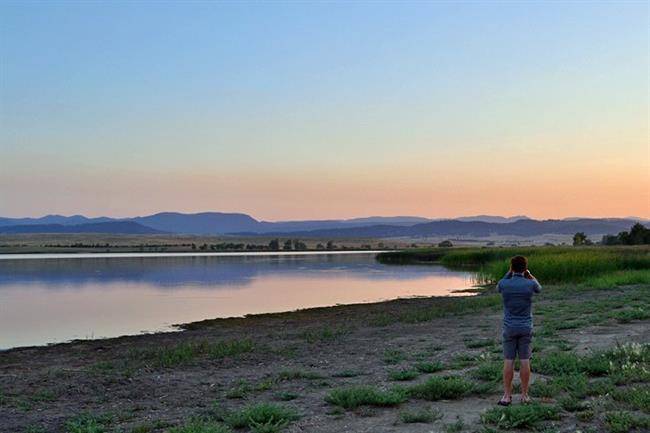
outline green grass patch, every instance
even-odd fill
[[[442,418],[443,416],[440,410],[434,408],[432,409],[404,410],[399,413],[399,418],[402,423],[431,423]]]
[[[650,382],[650,370],[648,366],[650,363],[650,344],[629,343],[631,344],[621,345],[603,354],[610,361],[609,368],[609,375],[616,384],[625,384],[639,382]]]
[[[444,367],[443,363],[439,361],[433,362],[420,362],[415,364],[414,366],[417,371],[424,374],[428,374],[433,373],[444,370]]]
[[[301,334],[302,338],[306,340],[309,343],[313,343],[330,342],[338,340],[351,333],[351,328],[344,326],[324,326],[322,327],[305,331]]]
[[[640,410],[646,413],[650,413],[650,385],[644,384],[646,385],[638,385],[612,391],[612,398],[617,401],[626,403],[633,408]]]
[[[495,341],[491,339],[478,339],[474,340],[465,340],[465,346],[470,349],[475,348],[481,348],[491,346],[495,344]]]
[[[640,307],[635,308],[625,308],[625,309],[613,312],[612,317],[620,323],[628,323],[633,321],[646,320],[650,319],[650,310]]]
[[[650,428],[650,417],[644,416],[637,416],[629,412],[623,411],[617,411],[615,412],[610,412],[605,415],[605,422],[608,428],[611,433],[629,433],[636,429],[645,429]]]
[[[333,390],[326,396],[325,400],[330,404],[341,407],[345,409],[355,409],[361,406],[373,406],[386,407],[398,405],[406,401],[406,393],[399,389],[387,390],[381,390],[372,386],[353,386],[351,387],[341,388]]]
[[[472,377],[482,380],[489,381],[493,381],[497,382],[501,380],[503,376],[503,362],[495,361],[487,361],[482,363],[479,367],[471,372]]]
[[[282,370],[278,375],[279,380],[285,381],[302,379],[311,380],[321,379],[325,377],[317,372],[306,370]]]
[[[65,422],[64,426],[66,433],[103,433],[107,432],[109,427],[113,421],[113,417],[108,414],[96,415],[94,414],[84,413],[70,419]]]
[[[610,361],[606,354],[594,354],[581,357],[571,352],[557,351],[559,352],[549,352],[537,358],[532,365],[535,372],[541,373],[547,375],[567,375],[583,373],[593,376],[599,376],[608,375],[610,368]]]
[[[463,420],[458,416],[457,416],[455,422],[446,424],[444,425],[445,433],[458,433],[462,432],[465,428],[465,424]]]
[[[496,407],[488,410],[481,415],[481,419],[483,423],[497,426],[498,428],[511,429],[536,429],[542,421],[553,420],[559,419],[559,412],[558,407],[534,403],[526,405],[516,405],[505,407]]]
[[[220,416],[224,423],[233,429],[248,428],[257,433],[270,433],[279,431],[285,427],[290,423],[298,419],[299,415],[294,409],[284,406],[272,403],[259,403],[246,406],[238,410],[226,412]]]
[[[456,356],[449,364],[449,368],[454,369],[462,369],[474,365],[477,361],[476,357],[469,354],[463,353]]]
[[[191,420],[180,426],[174,427],[168,430],[168,433],[231,433],[232,431],[228,426],[208,419],[197,418]]]
[[[414,379],[418,377],[419,373],[414,370],[398,370],[389,372],[389,379],[392,381],[409,381]]]
[[[299,398],[299,394],[293,392],[285,391],[286,392],[281,392],[276,394],[276,398],[279,400],[284,401],[291,401],[296,399]]]
[[[426,382],[412,386],[408,390],[409,395],[415,398],[433,401],[447,399],[459,399],[475,391],[476,389],[473,383],[463,378],[456,376],[435,376],[429,378]]]
[[[633,270],[619,271],[586,279],[583,285],[588,287],[602,289],[625,285],[633,285],[650,284],[650,269],[643,269],[641,270]]]
[[[205,340],[196,342],[186,342],[153,348],[148,348],[130,351],[128,358],[132,361],[144,364],[150,367],[159,368],[168,368],[186,364],[191,362],[200,357],[205,357],[213,359],[220,359],[228,357],[237,357],[244,354],[252,352],[255,348],[253,341],[249,339],[243,339],[239,340],[232,340],[213,342]]]
[[[384,353],[382,359],[384,363],[389,364],[397,364],[401,362],[406,359],[406,355],[402,350],[392,349],[387,349]]]
[[[362,373],[356,370],[341,370],[343,371],[339,371],[332,374],[332,377],[339,378],[348,378],[360,376]]]

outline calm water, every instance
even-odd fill
[[[462,289],[472,286],[471,273],[453,271],[437,266],[389,266],[376,263],[373,253],[353,254],[256,255],[130,256],[85,256],[18,259],[0,259],[0,348],[44,344],[80,338],[96,338],[174,329],[171,325],[210,318],[239,316],[251,313],[276,312],[311,307],[384,300],[411,296],[434,295],[450,295],[454,289]]]

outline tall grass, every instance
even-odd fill
[[[516,253],[528,256],[530,271],[539,279],[547,283],[578,282],[619,271],[632,271],[650,269],[650,248],[610,248],[594,247],[592,248],[539,248],[526,251],[509,251],[505,258],[490,261],[482,265],[478,273],[478,279],[482,282],[488,283],[497,281],[509,270],[509,258]]]
[[[377,260],[386,263],[436,262],[451,268],[472,267],[477,271],[477,282],[484,284],[496,282],[508,271],[510,258],[515,255],[523,255],[528,257],[531,272],[545,283],[580,282],[623,271],[650,271],[650,247],[645,246],[631,247],[611,247],[595,246],[593,247],[522,247],[494,248],[444,248],[386,253],[378,255]],[[623,283],[628,280],[632,283],[639,282],[643,283],[648,281],[648,273],[638,273],[633,277],[624,277],[619,274],[615,281]],[[606,284],[610,281],[600,281],[601,284]]]

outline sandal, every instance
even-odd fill
[[[501,406],[507,406],[511,405],[512,401],[512,398],[511,398],[508,400],[502,398],[497,404]]]
[[[532,402],[531,398],[527,395],[522,395],[521,398],[521,404],[528,404],[532,403]]]

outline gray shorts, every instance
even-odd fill
[[[519,360],[526,360],[530,359],[532,352],[531,342],[532,338],[532,329],[518,328],[504,328],[503,333],[503,348],[504,358],[507,360],[514,360],[518,354]]]

